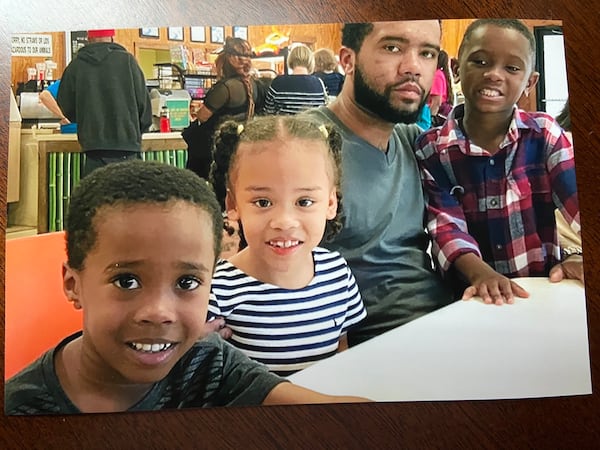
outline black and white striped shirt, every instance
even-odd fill
[[[321,79],[313,75],[301,75],[281,75],[275,78],[271,84],[265,100],[265,113],[270,114],[295,114],[304,110],[321,106],[326,103],[326,92],[325,87]]]
[[[335,353],[338,347],[339,338],[348,328],[367,316],[355,279],[346,263],[339,253],[316,247],[313,251],[315,273],[311,282],[301,289],[286,289],[260,281],[246,274],[227,261],[219,261],[212,282],[212,293],[209,305],[209,318],[222,315],[233,332],[230,342],[252,358],[265,364],[273,371],[281,375],[287,375],[304,368]]]

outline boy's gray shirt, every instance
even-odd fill
[[[260,405],[266,397],[276,385],[286,380],[272,373],[263,365],[246,357],[242,352],[221,339],[216,332],[195,344],[176,364],[164,379],[154,384],[147,394],[127,411],[140,411],[166,409],[177,409],[195,407]],[[82,413],[69,399],[63,390],[56,374],[54,363],[56,351],[82,334],[78,332],[66,338],[55,348],[47,352],[29,366],[7,381],[5,387],[5,411],[6,415],[73,414]]]

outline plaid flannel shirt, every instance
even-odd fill
[[[562,129],[551,116],[540,112],[527,113],[515,107],[512,121],[498,152],[494,155],[470,142],[459,126],[464,115],[464,105],[455,107],[444,126],[427,131],[417,139],[416,150],[427,200],[427,226],[433,240],[432,251],[442,271],[446,272],[460,255],[471,252],[478,255],[498,272],[509,277],[547,276],[551,267],[560,260],[560,250],[554,212],[557,207],[571,226],[580,233],[580,221],[573,152],[573,147]]]

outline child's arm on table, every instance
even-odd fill
[[[372,400],[366,398],[353,396],[342,396],[328,395],[317,392],[301,386],[296,385],[290,382],[283,382],[275,386],[263,401],[263,405],[301,404],[328,403],[347,403],[372,402]]]
[[[504,303],[513,304],[515,296],[525,298],[529,297],[529,293],[518,284],[503,275],[498,273],[474,253],[466,253],[458,257],[454,262],[456,269],[463,274],[470,284],[463,294],[463,300],[467,300],[479,295],[486,304],[493,304],[500,305]]]

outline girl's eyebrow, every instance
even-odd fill
[[[249,185],[244,188],[244,191],[251,192],[268,192],[272,190],[268,187],[256,185]]]
[[[304,187],[296,189],[298,191],[309,191],[307,192],[319,191],[323,190],[323,187],[321,186],[306,186],[308,187]]]
[[[270,188],[261,186],[257,186],[249,185],[251,186],[247,186],[244,190],[247,192],[270,192],[273,190]],[[318,185],[314,185],[316,186],[308,186],[304,187],[296,188],[296,191],[314,191],[323,190],[323,187]]]

